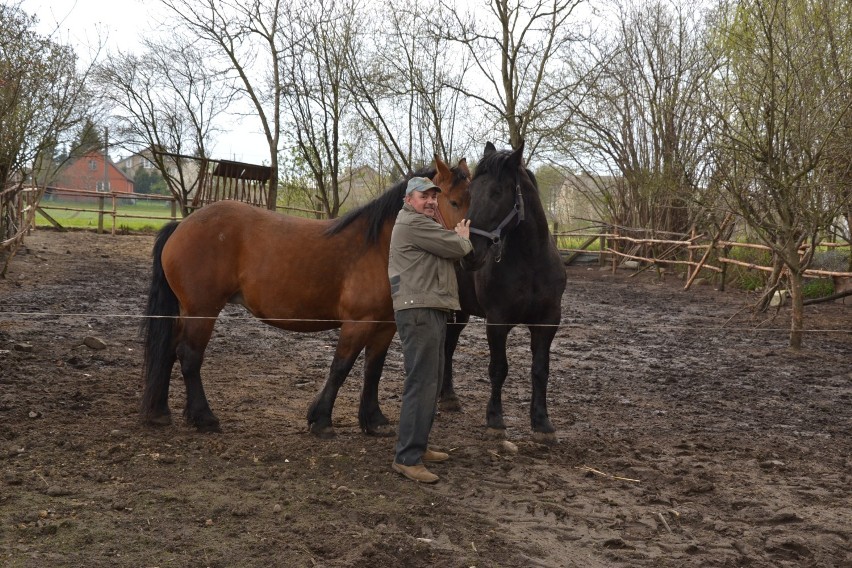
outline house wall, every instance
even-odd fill
[[[61,171],[53,185],[58,188],[62,188],[125,193],[134,193],[134,183],[110,161],[107,165],[107,187],[103,188],[105,178],[104,171],[104,156],[97,153],[90,153],[70,163]]]

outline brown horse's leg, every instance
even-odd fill
[[[453,355],[458,343],[459,338],[469,319],[469,314],[456,311],[456,323],[449,323],[446,334],[444,369],[441,388],[439,396],[439,407],[441,411],[457,412],[462,410],[462,406],[454,389],[453,376]]]
[[[531,423],[534,439],[544,443],[556,443],[555,429],[549,419],[546,398],[549,375],[550,349],[552,342],[557,330],[557,326],[530,326],[531,341],[532,363],[531,377],[532,381],[532,394],[530,411]]]
[[[366,344],[368,333],[364,331],[374,327],[363,324],[355,324],[350,322],[342,324],[337,346],[328,377],[322,389],[315,398],[308,410],[307,417],[309,431],[321,438],[333,437],[335,433],[332,424],[332,411],[339,390],[352,368],[359,354]]]
[[[184,328],[178,343],[177,352],[186,389],[186,406],[184,412],[184,416],[188,423],[194,426],[200,431],[219,431],[219,419],[212,413],[201,382],[200,369],[203,362],[204,352],[212,334],[216,316],[207,318],[191,319],[183,320]]]
[[[366,346],[365,355],[364,381],[359,408],[359,421],[362,431],[368,435],[383,436],[393,436],[395,432],[386,416],[381,411],[378,400],[378,387],[389,346],[396,331],[395,324],[380,325],[373,335],[370,343]]]
[[[490,351],[489,374],[491,385],[491,396],[487,405],[486,418],[488,431],[492,435],[501,437],[505,435],[505,424],[503,419],[502,396],[502,388],[508,373],[508,363],[506,353],[506,344],[508,334],[512,327],[508,325],[489,325],[486,332]]]
[[[176,358],[175,348],[176,318],[180,311],[180,306],[177,298],[166,279],[162,264],[162,249],[177,226],[176,222],[167,225],[158,233],[153,252],[152,275],[147,306],[142,325],[144,339],[144,389],[141,407],[142,422],[153,425],[165,425],[171,423],[171,418],[168,403],[171,374]]]

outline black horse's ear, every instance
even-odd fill
[[[488,156],[493,153],[496,152],[496,148],[490,141],[486,142],[486,143],[483,156],[485,157]]]
[[[509,163],[519,168],[523,165],[523,156],[525,141],[522,139],[518,147],[518,148],[513,151],[509,159]]]

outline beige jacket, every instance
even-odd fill
[[[398,215],[391,236],[388,272],[395,311],[413,308],[433,308],[451,310],[459,310],[458,287],[454,269],[454,260],[462,258],[472,250],[471,242],[452,231],[445,229],[434,220],[416,211],[406,202]]]

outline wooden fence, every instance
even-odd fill
[[[611,266],[613,272],[626,261],[635,261],[637,270],[666,266],[686,266],[687,275],[685,288],[688,289],[701,272],[705,270],[721,275],[723,288],[727,265],[734,265],[753,270],[772,272],[772,267],[729,257],[731,249],[746,248],[770,252],[772,248],[760,244],[728,241],[720,239],[721,231],[714,237],[703,234],[673,234],[665,235],[678,238],[663,238],[632,236],[647,233],[645,229],[627,229],[608,226],[598,232],[580,231],[564,232],[554,231],[555,238],[586,238],[578,248],[560,248],[566,264],[572,264],[580,255],[587,254],[597,255],[600,266]],[[805,277],[824,277],[852,279],[852,272],[835,270],[809,269],[804,272]],[[816,246],[821,249],[850,249],[850,243],[821,242]],[[599,241],[599,250],[589,250],[590,245]],[[802,247],[801,254],[807,253],[807,247]]]
[[[80,207],[74,207],[67,204],[55,205],[48,200],[42,199],[36,204],[35,199],[37,188],[27,188],[23,190],[25,197],[23,201],[27,201],[27,195],[32,197],[26,207],[35,206],[37,212],[59,230],[66,230],[48,211],[64,211],[97,214],[97,230],[99,234],[105,232],[105,227],[109,227],[111,234],[115,236],[119,220],[125,218],[146,219],[156,221],[171,221],[180,219],[176,197],[150,194],[132,194],[117,192],[99,192],[87,190],[62,189],[48,190],[47,195],[54,195],[59,198],[71,198],[80,202]],[[169,216],[120,212],[118,205],[123,201],[143,201],[167,202],[171,204]],[[309,215],[315,217],[323,217],[323,212],[289,206],[278,206],[275,210],[302,215]]]
[[[66,189],[57,189],[49,188],[45,195],[78,200],[82,204],[91,203],[89,207],[77,207],[54,205],[48,200],[42,199],[35,205],[36,211],[46,219],[56,228],[60,230],[66,230],[48,211],[64,211],[88,213],[93,213],[97,215],[97,233],[103,234],[105,225],[104,220],[108,216],[112,236],[116,234],[118,220],[124,218],[148,219],[166,221],[178,219],[178,209],[177,200],[172,196],[167,196],[147,194],[132,194],[120,192],[100,192],[88,190]],[[135,202],[139,200],[158,202],[167,202],[171,204],[169,216],[157,215],[148,215],[122,212],[118,210],[119,203],[123,201]]]

